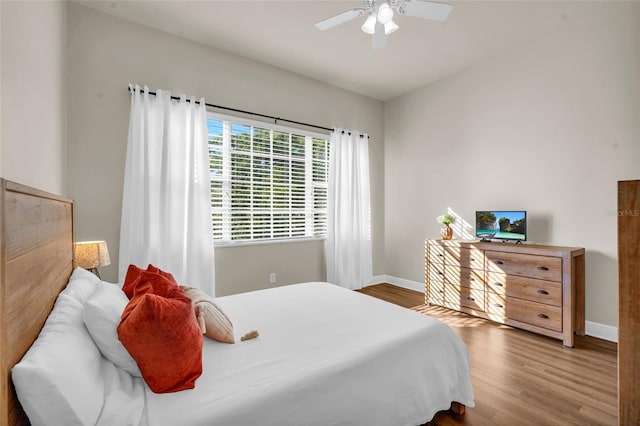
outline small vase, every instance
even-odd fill
[[[448,225],[444,225],[441,229],[441,236],[443,240],[451,240],[453,236],[453,232],[452,228]]]

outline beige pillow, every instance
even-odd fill
[[[230,320],[218,305],[216,305],[212,298],[201,290],[196,288],[180,286],[185,293],[192,301],[196,309],[196,313],[202,333],[208,337],[214,340],[225,343],[235,343],[234,338],[233,326]]]

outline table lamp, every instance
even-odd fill
[[[98,267],[111,264],[106,241],[87,241],[85,242],[75,242],[75,263],[80,267],[88,270],[100,278]]]

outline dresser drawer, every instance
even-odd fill
[[[428,246],[428,251],[429,261],[432,263],[444,264],[445,254],[445,248],[439,244],[430,243]]]
[[[510,297],[506,297],[505,314],[507,318],[552,330],[558,332],[562,331],[562,309],[557,307]]]
[[[428,297],[429,303],[441,305],[444,300],[444,287],[445,281],[444,268],[444,264],[430,263],[427,268],[427,281],[429,288]]]
[[[559,257],[555,257],[492,251],[485,251],[485,269],[489,272],[494,272],[533,278],[550,281],[562,282],[562,259]]]
[[[562,306],[562,292],[561,283],[528,278],[494,272],[487,272],[487,289],[491,292],[517,298],[560,307]]]
[[[445,263],[452,266],[457,267],[470,268],[478,270],[484,270],[484,258],[483,251],[475,248],[457,247],[446,247],[445,252]]]
[[[498,273],[494,273],[486,272],[486,287],[487,292],[489,292],[505,296],[506,294],[507,278],[515,276],[508,276],[504,274]]]
[[[428,279],[430,283],[438,281],[444,284],[445,280],[444,265],[442,265],[432,263],[432,264],[428,265],[427,272]]]
[[[428,301],[432,304],[442,305],[444,301],[444,283],[440,282],[432,282],[429,288],[429,296]]]
[[[506,315],[505,308],[506,303],[504,294],[498,294],[487,290],[486,295],[485,306],[486,312],[490,314],[493,319],[504,319]]]
[[[446,280],[449,284],[476,289],[484,292],[484,273],[485,272],[468,268],[456,268],[449,265],[445,265],[445,276]]]
[[[481,311],[484,311],[484,297],[485,299],[484,291],[473,289],[466,287],[459,287],[448,284],[445,284],[445,301],[457,307],[465,307]]]

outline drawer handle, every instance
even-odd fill
[[[437,254],[438,257],[444,257],[444,255],[442,254]]]
[[[475,261],[475,259],[471,257],[470,257],[467,259],[471,262]]]
[[[467,299],[468,300],[473,302],[474,301],[476,300],[472,297],[470,296],[468,296]]]
[[[441,272],[437,272],[438,275],[442,276],[445,275]]]
[[[540,266],[536,269],[544,271],[548,271],[549,269],[549,268],[544,266]]]
[[[549,293],[545,290],[541,290],[543,289],[539,290],[536,292],[543,295],[548,295]]]
[[[496,259],[495,264],[501,265],[504,264],[503,261],[499,260],[497,260]]]
[[[542,319],[546,319],[550,318],[546,315],[541,313],[542,314],[538,314],[537,316]]]
[[[498,308],[503,308],[504,306],[502,304],[496,303],[493,305]]]
[[[495,286],[502,287],[505,285],[503,283],[499,282],[495,282],[493,283]]]
[[[468,280],[470,281],[474,281],[476,280],[472,277],[468,277]]]

